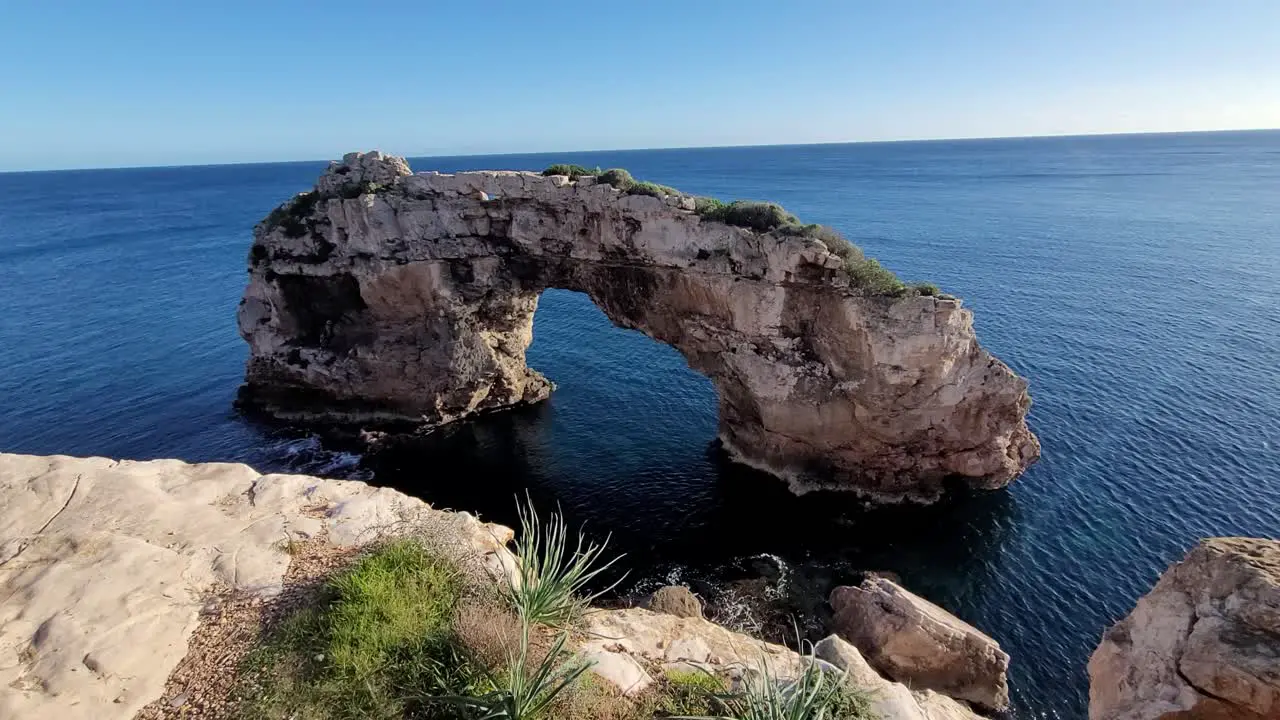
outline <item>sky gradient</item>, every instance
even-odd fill
[[[1280,3],[1273,0],[1090,0],[735,2],[381,2],[83,2],[0,0],[0,170],[218,163],[333,158],[349,150],[377,148],[403,155],[423,155],[1280,127]]]

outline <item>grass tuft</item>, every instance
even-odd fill
[[[910,287],[918,294],[924,296],[932,296],[936,297],[942,294],[941,290],[938,285],[930,283],[915,283]]]
[[[425,671],[440,666],[438,658],[449,648],[452,620],[463,589],[457,569],[413,540],[401,540],[379,548],[331,580],[314,603],[288,618],[245,660],[238,702],[241,718],[292,717],[325,720],[344,718],[390,719],[403,717],[425,703],[420,698],[441,692],[441,673]]]
[[[511,605],[526,623],[563,627],[588,603],[616,586],[621,579],[595,594],[580,596],[588,583],[619,560],[620,555],[600,564],[607,543],[597,544],[588,540],[579,531],[575,547],[570,549],[567,525],[561,512],[553,512],[545,523],[538,516],[531,503],[527,502],[519,507],[521,531],[516,543],[517,575],[509,580],[504,592]]]

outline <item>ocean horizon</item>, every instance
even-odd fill
[[[1280,206],[1280,129],[1236,131],[900,141],[414,157],[413,170],[541,169],[554,162],[628,168],[635,176],[700,195],[777,201],[806,221],[831,225],[906,280],[934,282],[972,308],[981,343],[1031,382],[1031,428],[1043,441],[1043,459],[1004,491],[959,494],[932,506],[869,507],[857,498],[820,494],[793,497],[782,482],[729,462],[715,449],[716,399],[710,384],[668,346],[612,325],[584,294],[548,289],[540,300],[528,362],[559,385],[545,404],[448,426],[414,450],[371,458],[301,430],[256,422],[231,407],[248,352],[235,327],[254,224],[280,203],[311,186],[328,161],[0,172],[0,398],[0,452],[245,462],[258,469],[361,479],[509,524],[524,494],[627,553],[628,592],[676,581],[709,589],[763,581],[791,602],[802,626],[817,616],[826,591],[869,570],[894,572],[910,588],[994,637],[1011,656],[1012,718],[1086,718],[1086,661],[1107,627],[1128,613],[1164,569],[1203,536],[1280,534]]]
[[[706,150],[757,149],[776,149],[860,145],[884,145],[908,143],[953,143],[999,141],[1074,139],[1088,138],[1216,135],[1280,132],[1280,128],[1235,128],[1211,130],[1184,130],[1069,134],[883,139],[725,145],[707,145],[589,149],[492,152],[452,152],[424,150],[402,156],[419,160],[460,160],[472,158],[514,158],[533,157],[542,158],[552,155],[567,155],[582,156],[598,154],[605,155],[622,152],[672,152]],[[252,165],[274,165],[322,163],[340,159],[340,155],[327,159],[312,158],[279,160],[235,160],[223,162],[170,163],[134,165],[111,165],[0,170],[0,174],[13,174],[55,172],[74,172],[100,170],[131,170],[220,167]],[[343,152],[380,150],[393,154],[401,154],[397,151],[374,147],[343,150]],[[478,169],[508,169],[504,168],[473,168]]]

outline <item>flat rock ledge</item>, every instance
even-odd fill
[[[852,285],[840,258],[819,240],[733,226],[700,218],[690,197],[628,194],[593,179],[503,171],[413,174],[404,159],[376,152],[349,154],[326,169],[314,189],[284,204],[256,227],[249,257],[249,282],[238,312],[240,332],[251,348],[240,405],[282,420],[365,428],[419,430],[547,398],[553,386],[524,361],[539,295],[547,287],[585,292],[617,326],[636,329],[675,348],[715,385],[719,400],[719,437],[731,457],[789,480],[796,491],[820,488],[851,490],[882,500],[932,500],[954,479],[978,488],[1003,487],[1040,456],[1039,444],[1025,422],[1030,403],[1026,382],[977,343],[971,314],[955,297],[871,296]]]
[[[281,592],[290,541],[324,537],[335,545],[357,545],[410,529],[440,539],[439,550],[498,574],[511,568],[510,529],[481,522],[469,514],[435,511],[420,500],[365,484],[294,475],[263,475],[241,464],[190,464],[176,460],[116,461],[103,458],[39,457],[0,453],[0,718],[127,719],[162,694],[167,678],[183,658],[203,607],[213,598],[240,595],[271,597]]]
[[[860,649],[872,666],[888,677],[916,688],[927,688],[990,710],[1005,710],[1009,704],[1007,674],[1010,658],[992,638],[933,603],[882,577],[870,577],[859,586],[836,587],[829,600],[834,612],[833,627],[838,634]]]
[[[1107,631],[1090,660],[1090,720],[1280,720],[1280,541],[1274,539],[1216,538],[1202,541],[1183,560],[1166,571],[1149,594],[1140,599],[1131,613]]]

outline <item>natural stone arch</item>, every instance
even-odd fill
[[[282,206],[255,229],[248,286],[239,311],[240,331],[252,348],[240,401],[279,418],[327,423],[429,427],[548,397],[552,385],[524,362],[539,293],[550,287],[586,292],[611,320],[673,346],[713,382],[719,396],[720,436],[732,457],[790,479],[796,489],[819,486],[858,490],[881,497],[935,498],[947,478],[962,478],[975,487],[1002,487],[1038,457],[1039,445],[1024,423],[1029,401],[1026,382],[977,344],[970,314],[956,299],[929,296],[869,297],[851,286],[839,258],[817,239],[754,231],[700,218],[690,197],[626,194],[593,179],[515,172],[413,173],[401,157],[352,153],[325,171],[315,189]]]

